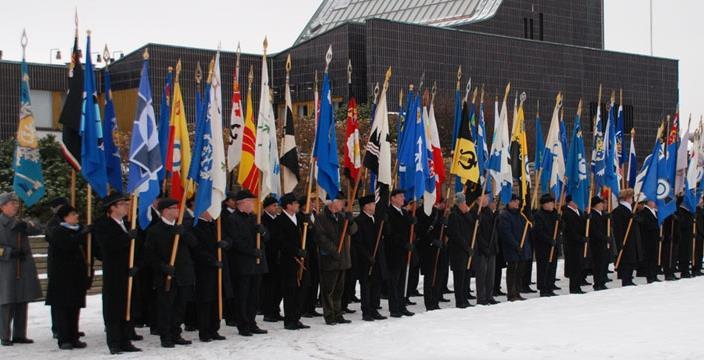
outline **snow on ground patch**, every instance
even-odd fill
[[[282,323],[260,323],[261,327],[269,330],[269,334],[245,338],[237,335],[235,328],[223,327],[221,334],[227,337],[226,341],[202,343],[197,340],[197,333],[184,333],[185,338],[195,340],[192,346],[162,349],[157,336],[149,336],[147,329],[137,329],[146,339],[135,344],[145,352],[120,355],[120,359],[264,359],[277,359],[283,356],[287,359],[521,359],[704,359],[704,350],[701,345],[703,309],[700,298],[704,293],[704,277],[589,293],[584,295],[566,295],[549,298],[537,298],[533,295],[529,301],[506,303],[504,297],[497,298],[503,303],[494,306],[454,309],[452,303],[441,303],[442,310],[424,313],[421,297],[412,298],[419,304],[410,308],[417,313],[414,317],[371,322],[362,322],[358,303],[353,306],[358,312],[347,317],[354,321],[347,325],[325,326],[321,318],[301,320],[313,328],[307,330],[285,331]],[[113,358],[109,356],[103,332],[100,296],[90,296],[81,315],[81,330],[87,332],[88,349],[61,351],[50,337],[49,308],[40,303],[30,305],[29,336],[35,340],[35,344],[0,347],[0,359],[32,358],[73,359]],[[563,279],[558,285],[566,290],[567,282]],[[383,314],[388,314],[385,300]],[[609,287],[616,287],[615,282],[610,282]]]

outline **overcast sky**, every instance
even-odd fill
[[[214,49],[220,40],[224,49],[234,50],[240,40],[243,52],[260,53],[263,36],[268,34],[271,53],[283,50],[291,45],[322,0],[260,0],[254,1],[234,0],[207,0],[197,3],[201,8],[194,7],[194,2],[134,0],[107,1],[85,0],[65,1],[23,0],[5,4],[0,15],[0,48],[3,52],[3,59],[17,60],[21,58],[20,36],[22,28],[26,28],[30,39],[26,55],[29,62],[55,62],[55,52],[49,52],[56,47],[62,51],[63,61],[67,61],[74,30],[74,6],[78,8],[81,34],[81,47],[85,46],[85,30],[92,29],[92,52],[101,51],[105,43],[112,51],[120,50],[127,53],[149,42],[171,44]],[[704,0],[653,0],[653,51],[655,56],[679,59],[680,106],[683,119],[691,112],[697,121],[704,112],[703,95],[697,84],[704,84],[704,46],[701,16],[704,11]],[[649,0],[605,0],[605,47],[610,50],[644,54],[650,54],[649,19]]]

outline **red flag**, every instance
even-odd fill
[[[361,159],[359,135],[358,122],[358,115],[356,102],[355,98],[351,96],[348,102],[346,137],[344,149],[344,159],[345,175],[354,181],[356,181],[359,175],[359,170],[361,166]]]

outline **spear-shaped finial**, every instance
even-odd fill
[[[75,7],[74,19],[75,29],[75,37],[78,37],[78,31],[79,19],[77,9],[77,7]]]
[[[351,59],[349,59],[348,62],[347,70],[348,78],[348,84],[351,84],[352,82],[352,66]]]
[[[577,112],[577,116],[580,117],[581,117],[581,115],[583,104],[583,100],[581,97],[578,104]]]
[[[174,83],[178,83],[179,81],[180,73],[182,68],[181,59],[179,58],[176,65],[175,72],[176,70],[174,81]]]
[[[145,48],[143,55],[143,58],[145,61],[149,59],[149,53],[148,48]]]
[[[325,59],[326,63],[325,69],[325,73],[327,73],[329,69],[329,66],[332,60],[333,55],[332,51],[332,47],[330,44],[329,47],[326,53]]]
[[[521,93],[519,97],[519,104],[522,108],[523,104],[527,98],[527,95],[525,91]]]
[[[389,84],[392,73],[392,69],[393,68],[389,67],[386,72],[385,76],[384,85],[383,85],[385,90],[388,89]],[[401,95],[402,98],[403,93],[402,89],[400,93]]]
[[[28,42],[28,37],[26,33],[26,29],[23,29],[21,37],[22,57],[23,60],[25,60],[26,46],[27,48]]]
[[[433,81],[433,85],[431,91],[431,96],[432,94],[431,101],[431,105],[432,103],[433,105],[437,90],[437,85],[436,81]]]
[[[379,82],[376,82],[373,92],[374,97],[373,101],[375,105],[377,101],[377,100],[380,90]]]
[[[197,85],[200,85],[202,80],[202,75],[203,77],[200,61],[198,61],[196,65],[195,78]]]
[[[289,53],[287,57],[286,63],[285,66],[287,77],[288,79],[288,76],[291,70],[292,66],[291,54]]]
[[[462,67],[460,64],[458,68],[457,75],[456,90],[460,90],[460,86],[462,75]]]
[[[110,57],[111,55],[108,49],[108,48],[107,44],[105,44],[103,52],[103,57],[105,61],[106,67],[110,64]]]
[[[268,43],[268,38],[266,35],[263,42],[263,54],[265,57],[267,53]]]
[[[251,91],[254,78],[254,74],[253,65],[250,65],[250,67],[248,75],[248,91]]]

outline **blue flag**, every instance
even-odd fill
[[[616,131],[616,142],[617,146],[616,149],[618,160],[619,166],[623,166],[627,158],[624,155],[624,121],[623,106],[619,105],[617,118]]]
[[[634,139],[632,135],[629,149],[628,164],[628,172],[627,177],[628,187],[633,188],[635,187],[637,175],[637,169],[638,165],[635,147]]]
[[[651,154],[646,157],[640,170],[637,175],[634,187],[634,191],[637,201],[643,199],[656,200],[658,191],[658,160],[663,144],[659,136],[657,138]]]
[[[461,90],[457,89],[455,93],[454,114],[454,119],[452,140],[450,148],[453,153],[454,151],[462,122],[463,110],[463,100]],[[463,185],[459,177],[454,177],[456,178],[455,185],[455,192],[461,192],[463,189]]]
[[[585,152],[585,147],[581,130],[580,117],[576,115],[571,144],[568,151],[567,162],[566,160],[567,193],[572,195],[573,200],[580,210],[585,210],[589,203],[589,182],[587,176],[587,170]]]
[[[605,141],[603,132],[603,128],[601,116],[601,107],[597,107],[597,112],[596,119],[593,130],[592,152],[591,167],[595,182],[595,193],[601,191],[601,188],[606,185],[605,176]]]
[[[196,91],[196,108],[195,141],[192,158],[188,174],[188,178],[197,182],[197,187],[194,204],[194,219],[193,226],[197,225],[199,215],[206,211],[211,207],[212,192],[212,176],[211,176],[213,161],[212,153],[213,153],[212,135],[210,119],[207,115],[207,111],[209,100],[210,85],[206,84],[205,99],[202,100],[203,95],[198,91]]]
[[[160,191],[157,173],[163,166],[159,148],[158,131],[156,124],[148,72],[148,60],[145,59],[142,66],[137,102],[137,109],[132,131],[132,136],[129,157],[129,167],[127,191],[131,193],[137,192],[138,198],[138,215],[139,225],[142,229],[146,229],[150,222],[151,218],[150,205],[158,198]]]
[[[329,199],[335,199],[339,192],[340,187],[339,164],[336,135],[334,120],[334,115],[331,100],[331,87],[328,72],[323,74],[323,83],[321,97],[320,112],[315,143],[314,156],[317,160],[318,174],[318,183],[326,192]]]
[[[95,85],[93,67],[91,61],[91,57],[87,55],[86,59],[84,80],[83,109],[80,132],[82,141],[81,152],[81,173],[87,183],[89,183],[98,196],[102,198],[107,195],[108,186],[108,182],[103,134],[98,101]],[[90,34],[87,38],[86,53],[90,55]]]
[[[369,172],[369,187],[370,185],[369,191],[372,195],[375,191],[376,187],[376,174],[373,172]],[[377,103],[373,102],[371,107],[370,114],[371,123],[370,125],[370,129],[373,128],[377,105]]]
[[[400,188],[404,190],[406,198],[416,200],[422,198],[426,185],[426,180],[429,176],[428,161],[425,139],[425,131],[420,113],[420,106],[421,96],[416,97],[409,97],[410,100],[405,124],[403,129],[402,146],[399,150],[399,182]]]
[[[159,120],[158,124],[160,155],[162,159],[166,159],[167,155],[170,131],[171,103],[171,94],[173,83],[173,75],[171,70],[169,70],[166,76],[161,98],[160,105]],[[162,167],[158,173],[158,181],[161,187],[161,185],[165,176],[165,167]]]
[[[103,76],[105,100],[103,129],[104,143],[104,149],[106,156],[106,168],[109,185],[117,191],[123,192],[123,183],[121,161],[119,150],[113,140],[113,132],[117,130],[117,124],[114,106],[112,98],[110,76],[108,68],[106,67]]]
[[[479,107],[479,111],[477,124],[476,143],[476,151],[479,165],[480,177],[482,184],[486,181],[486,171],[489,154],[488,146],[486,139],[486,131],[483,102]],[[491,193],[490,181],[486,186],[487,192]]]
[[[31,206],[37,202],[45,193],[45,188],[40,159],[40,155],[37,136],[31,106],[28,67],[23,57],[21,65],[20,104],[21,103],[17,136],[17,143],[14,156],[14,160],[12,165],[14,173],[13,182],[13,190],[18,196],[27,206]]]
[[[617,141],[614,114],[614,104],[612,103],[610,108],[605,139],[605,180],[604,185],[609,188],[614,196],[618,196],[620,192],[620,182],[618,176],[620,166],[619,166],[617,150]]]
[[[657,173],[658,177],[657,184],[657,193],[658,221],[660,226],[668,217],[676,212],[676,201],[674,191],[674,177],[676,158],[676,152],[665,151],[661,150],[657,159]]]

